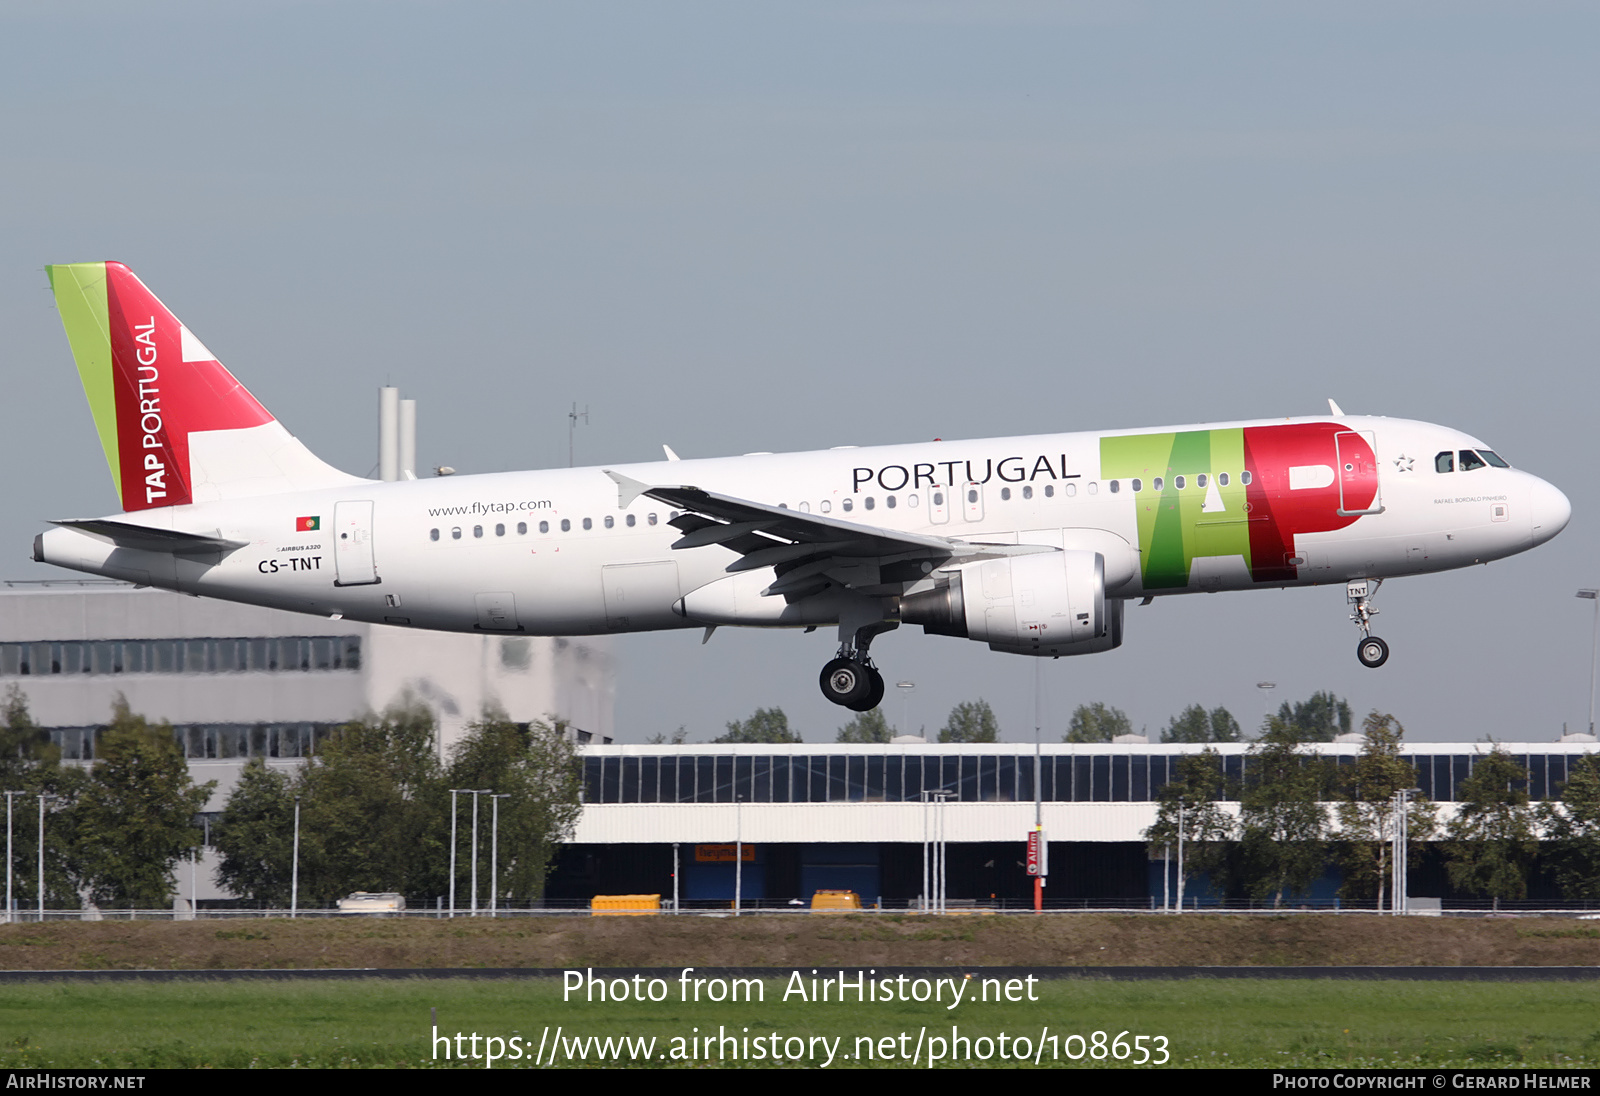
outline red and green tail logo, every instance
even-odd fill
[[[48,270],[55,297],[123,508],[130,511],[186,504],[193,500],[189,448],[192,433],[256,427],[274,419],[125,265],[113,261],[50,266]]]

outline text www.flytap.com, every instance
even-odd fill
[[[1047,1061],[1115,1058],[1133,1064],[1164,1064],[1168,1055],[1165,1036],[1140,1036],[1130,1042],[1125,1031],[1114,1039],[1106,1032],[1095,1032],[1088,1038],[1075,1033],[1064,1037],[1043,1027],[1037,1035],[964,1035],[953,1025],[948,1036],[929,1033],[927,1028],[885,1036],[856,1036],[845,1053],[845,1036],[785,1036],[775,1031],[753,1034],[746,1027],[735,1033],[720,1025],[715,1035],[693,1028],[690,1034],[670,1037],[642,1036],[581,1036],[545,1026],[537,1043],[518,1035],[507,1037],[467,1033],[441,1034],[433,1028],[432,1051],[435,1060],[481,1061],[486,1069],[498,1063],[538,1066],[585,1062],[805,1062],[826,1067],[837,1061],[893,1061],[931,1066],[947,1061]]]

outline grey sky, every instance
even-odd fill
[[[283,421],[324,458],[359,474],[375,465],[375,387],[390,381],[421,402],[421,460],[478,472],[565,464],[570,402],[592,411],[577,437],[579,464],[654,459],[663,440],[686,456],[1319,413],[1331,395],[1348,411],[1426,419],[1470,431],[1570,495],[1574,521],[1551,545],[1490,567],[1389,583],[1377,604],[1395,657],[1377,673],[1358,667],[1341,588],[1164,599],[1130,611],[1122,650],[1043,665],[1046,733],[1058,736],[1076,702],[1104,699],[1155,732],[1186,703],[1227,704],[1249,726],[1262,712],[1254,682],[1276,680],[1279,701],[1324,688],[1399,716],[1415,739],[1549,738],[1586,720],[1592,606],[1572,592],[1598,583],[1593,449],[1600,240],[1600,16],[1590,4],[691,4],[61,3],[0,6],[0,318],[6,330],[0,440],[11,473],[0,534],[10,578],[47,577],[26,555],[43,518],[107,513],[117,506],[41,267],[47,262],[125,260]],[[701,740],[760,705],[782,705],[809,742],[830,739],[844,720],[815,688],[832,637],[722,631],[703,649],[693,633],[619,639],[621,740],[684,726]],[[1009,738],[1031,737],[1033,664],[906,628],[874,647],[889,680],[916,680],[910,722],[936,728],[955,701],[986,696]]]

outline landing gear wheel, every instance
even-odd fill
[[[825,665],[820,674],[819,683],[824,696],[833,703],[861,711],[857,706],[867,699],[872,689],[873,672],[863,663],[844,658],[836,658]]]
[[[1363,665],[1369,668],[1378,668],[1386,662],[1389,656],[1389,648],[1385,641],[1379,638],[1369,636],[1359,641],[1357,651],[1358,659]]]
[[[851,710],[862,712],[869,711],[877,707],[882,701],[886,687],[883,677],[875,668],[868,667],[869,687],[866,695],[858,701],[847,705]]]

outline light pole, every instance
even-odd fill
[[[1420,794],[1420,788],[1398,789],[1394,794],[1394,815],[1392,851],[1391,914],[1396,915],[1408,913],[1408,896],[1407,859],[1409,832],[1409,813],[1408,808],[1411,795]]]
[[[7,800],[7,856],[6,879],[6,908],[5,923],[11,923],[14,909],[13,890],[14,858],[13,845],[13,801],[15,796],[25,795],[25,791],[8,789],[5,793]]]
[[[38,817],[38,840],[37,871],[38,893],[37,905],[38,919],[41,924],[44,920],[45,896],[44,856],[44,826],[46,802],[56,800],[56,796],[41,792],[37,795],[39,800]]]
[[[297,915],[298,895],[298,872],[301,796],[296,796],[294,802],[294,825],[292,867],[291,900],[291,919],[295,919]]]
[[[915,683],[909,680],[896,681],[896,688],[900,690],[904,701],[903,706],[903,727],[902,734],[909,735],[913,733],[910,728],[910,709],[911,695],[915,688]]]
[[[451,789],[452,804],[451,815],[449,872],[449,917],[453,919],[455,915],[456,901],[455,897],[456,883],[457,831],[457,797],[460,789]]]
[[[1600,590],[1591,588],[1577,590],[1576,597],[1591,600],[1595,605],[1594,641],[1592,646],[1591,667],[1591,682],[1588,731],[1591,736],[1595,734],[1596,666],[1600,659]]]
[[[498,800],[509,797],[509,793],[491,794],[492,810],[491,872],[490,917],[497,917],[498,873]]]
[[[477,890],[478,796],[493,793],[487,789],[451,789],[452,800],[451,823],[451,843],[449,899],[450,917],[454,918],[456,909],[456,896],[457,794],[467,794],[473,796],[471,891],[470,916],[478,916]]]
[[[1260,681],[1256,686],[1263,696],[1264,706],[1264,718],[1263,729],[1265,729],[1267,721],[1270,720],[1272,714],[1270,701],[1271,691],[1276,688],[1276,683],[1269,681]]]
[[[742,794],[735,794],[736,820],[735,883],[734,916],[739,916],[742,900]]]

